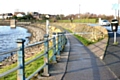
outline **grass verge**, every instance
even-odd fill
[[[74,34],[74,35],[78,40],[82,42],[83,45],[87,46],[94,43],[94,42],[89,41],[86,39],[78,35]]]
[[[28,77],[29,76],[39,68],[44,64],[44,57],[45,56],[41,57],[33,62],[32,62],[29,64],[25,66],[25,77]],[[0,78],[0,80],[17,80],[17,71],[16,71],[14,72],[13,72],[5,76]],[[14,63],[14,64],[7,66],[3,67],[5,68],[0,69],[0,74],[9,70],[17,66],[17,63]],[[43,51],[42,51],[37,54],[25,60],[25,62],[29,61],[29,60],[33,59],[39,55],[43,54],[45,52]],[[52,57],[52,49],[51,51],[50,49],[49,54],[49,55],[47,56]],[[31,78],[31,80],[32,80],[32,79]],[[33,78],[33,80],[34,80],[34,79]]]
[[[82,42],[83,45],[87,46],[94,43],[95,42],[89,41],[83,37],[80,36],[76,34],[73,35],[78,39],[78,40]],[[68,29],[65,29],[69,32],[72,33],[72,31]]]
[[[96,23],[98,21],[95,19],[75,19],[74,18],[73,23]],[[65,23],[70,23],[72,21],[68,20],[58,20],[58,22]]]

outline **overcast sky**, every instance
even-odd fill
[[[114,10],[112,10],[112,4],[116,3],[119,1],[117,0],[0,0],[0,13],[12,12],[13,13],[15,11],[22,11],[26,12],[31,11],[36,11],[42,13],[49,14],[47,13],[54,14],[66,14],[64,15],[70,14],[74,14],[79,13],[79,9],[80,11],[80,13],[84,13],[88,12],[92,13],[99,14],[114,15]]]

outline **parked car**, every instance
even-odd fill
[[[110,22],[107,20],[101,20],[100,25],[105,26],[110,26]]]

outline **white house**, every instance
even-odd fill
[[[14,12],[14,16],[15,15],[18,17],[22,17],[26,14],[23,12]]]
[[[0,19],[4,19],[3,14],[0,14]]]
[[[19,17],[23,17],[24,15],[20,13],[15,16]]]
[[[6,19],[12,17],[14,15],[11,13],[6,13],[4,14],[0,14],[0,19]]]

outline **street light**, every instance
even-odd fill
[[[119,23],[119,6],[120,0],[118,0],[118,25]]]
[[[81,5],[79,3],[79,16],[78,17],[80,21],[80,7]]]
[[[80,7],[81,5],[79,3],[79,19],[80,17]]]
[[[46,20],[46,34],[50,35],[49,34],[49,15],[47,15],[45,16]]]

